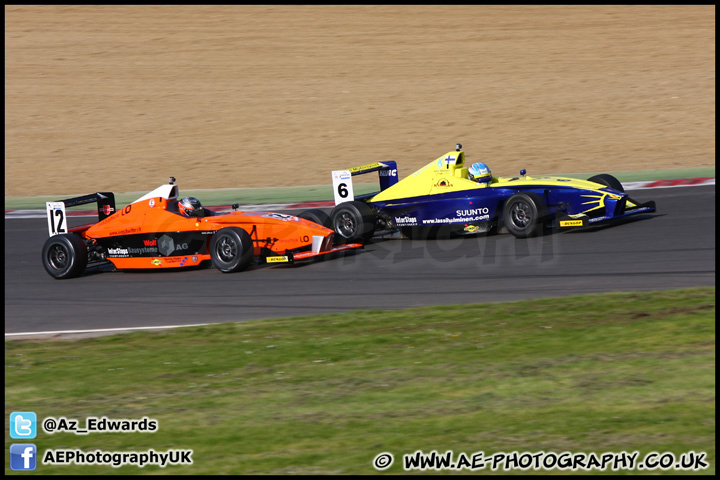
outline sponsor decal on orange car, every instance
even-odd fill
[[[296,216],[284,214],[271,212],[270,212],[263,214],[263,216],[280,220],[287,221],[296,221],[300,219]]]
[[[142,232],[142,228],[129,228],[127,229],[120,230],[116,231],[112,231],[108,234],[112,236],[117,235],[123,235]],[[99,223],[101,224],[105,221],[101,222]],[[107,220],[110,218],[106,219]]]
[[[275,256],[271,257],[266,257],[267,264],[268,263],[274,263],[289,262],[289,258],[286,256]]]
[[[164,260],[166,264],[183,263],[187,260],[188,257],[165,257]]]

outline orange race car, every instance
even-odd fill
[[[42,261],[47,272],[56,279],[72,278],[82,274],[88,267],[110,262],[118,269],[162,269],[197,266],[209,260],[221,272],[228,273],[244,270],[255,258],[261,263],[289,263],[361,247],[360,243],[333,245],[334,232],[317,223],[324,221],[313,210],[299,216],[268,212],[240,212],[237,203],[229,213],[220,213],[204,208],[195,197],[178,198],[179,190],[171,176],[169,184],[163,185],[117,211],[113,193],[103,192],[47,203],[48,224],[50,236],[42,249]],[[65,208],[90,203],[97,203],[98,223],[68,227]]]

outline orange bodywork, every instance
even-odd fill
[[[299,259],[362,246],[358,244],[332,248],[333,231],[318,224],[295,216],[269,212],[246,212],[236,211],[220,214],[205,210],[207,215],[199,218],[188,218],[176,212],[177,200],[160,197],[139,200],[124,207],[98,223],[69,229],[89,240],[104,251],[107,259],[120,269],[174,268],[192,266],[211,259],[209,248],[213,234],[225,227],[235,226],[244,229],[250,236],[253,242],[254,256],[260,256],[296,254]],[[322,245],[319,250],[311,251],[314,236],[322,236]]]

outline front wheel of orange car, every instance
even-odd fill
[[[84,272],[88,262],[88,249],[83,239],[74,234],[61,234],[50,237],[46,242],[43,248],[42,254],[43,266],[50,275],[56,279],[66,279],[75,277]]]
[[[210,254],[214,267],[224,273],[231,273],[241,271],[248,267],[252,260],[253,256],[253,246],[251,237],[246,231],[238,227],[227,227],[219,230],[213,237],[210,244]]]
[[[327,228],[332,229],[332,225],[330,217],[324,210],[320,209],[312,209],[300,213],[297,217],[311,221]]]

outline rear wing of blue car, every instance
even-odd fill
[[[383,161],[361,166],[350,168],[352,169],[333,171],[332,173],[335,204],[351,201],[356,199],[353,188],[352,177],[358,175],[362,175],[378,171],[380,190],[382,191],[397,183],[399,179],[398,174],[397,165],[395,161]],[[358,198],[371,196],[380,192],[375,192],[371,194],[360,195]]]
[[[114,194],[111,192],[96,192],[98,193],[51,202],[46,202],[49,233],[50,236],[66,233],[70,231],[67,221],[66,208],[93,203],[97,204],[98,221],[101,221],[114,213],[116,207]]]

